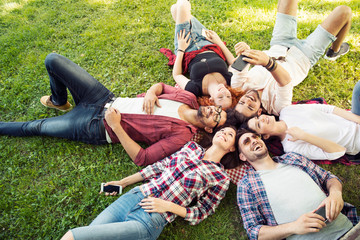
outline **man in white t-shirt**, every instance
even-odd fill
[[[316,165],[300,154],[288,153],[278,157],[271,158],[265,145],[259,136],[244,129],[237,134],[239,155],[241,160],[247,162],[250,166],[248,172],[238,183],[237,198],[244,226],[250,239],[317,239],[338,239],[353,227],[359,220],[354,207],[342,200],[342,185],[338,178]],[[325,214],[321,215],[314,212],[325,206]]]
[[[249,66],[240,72],[230,67],[230,71],[234,74],[231,80],[231,87],[240,87],[248,92],[239,100],[236,110],[241,113],[246,117],[252,117],[260,114],[262,110],[261,107],[269,114],[279,115],[280,110],[284,107],[291,104],[293,87],[302,82],[306,77],[311,67],[315,65],[316,63],[325,52],[326,48],[332,43],[325,56],[328,60],[334,60],[343,55],[349,51],[349,45],[343,42],[346,35],[349,31],[351,24],[351,9],[347,6],[337,6],[324,21],[304,40],[297,39],[297,0],[279,0],[278,7],[278,11],[272,37],[270,44],[271,48],[267,51],[250,50],[250,47],[245,43],[241,42],[235,45],[235,50],[237,55],[241,54],[245,56],[244,60],[255,66],[249,70]]]

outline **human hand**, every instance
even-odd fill
[[[144,198],[139,205],[143,208],[145,212],[152,212],[163,213],[167,212],[172,202],[152,197],[146,197],[148,198]]]
[[[244,42],[241,42],[237,43],[234,47],[235,51],[237,56],[241,55],[245,50],[250,50],[250,48],[247,43]]]
[[[286,131],[287,134],[291,135],[292,138],[290,138],[287,140],[294,142],[298,140],[303,140],[305,138],[306,132],[298,127],[290,127],[292,128],[288,128]]]
[[[158,97],[152,92],[148,91],[145,96],[144,98],[142,110],[144,112],[147,114],[153,114],[155,110],[155,104],[157,107],[161,107]]]
[[[110,107],[110,108],[106,110],[105,115],[105,119],[108,125],[113,129],[115,127],[119,126],[121,121],[121,114],[117,109]]]
[[[212,42],[213,43],[218,45],[222,44],[222,42],[220,38],[216,32],[211,30],[205,30],[205,35],[207,40]]]
[[[269,60],[269,56],[265,53],[262,51],[257,50],[253,50],[249,49],[250,50],[246,50],[241,54],[245,56],[243,59],[253,65],[258,65],[265,66],[268,64]]]
[[[179,31],[177,35],[178,45],[178,49],[180,49],[184,51],[187,49],[190,44],[191,40],[190,36],[190,32],[187,32],[189,33],[185,35],[185,29],[184,29],[180,31]]]
[[[292,227],[292,232],[295,234],[301,235],[314,232],[319,232],[322,228],[326,226],[325,219],[319,215],[314,213],[315,212],[310,212],[302,215],[295,221],[291,223]]]
[[[126,186],[122,184],[121,180],[119,181],[111,181],[104,184],[104,186],[113,185],[117,186],[121,186],[123,188]],[[118,194],[115,190],[114,192],[110,193],[109,192],[105,192],[106,197],[107,196],[112,195],[110,196],[114,196]],[[103,192],[101,191],[98,193],[100,194]]]
[[[344,203],[341,192],[331,192],[327,198],[325,198],[319,206],[318,208],[325,206],[326,214],[327,219],[331,222],[337,218],[343,208],[344,204]],[[316,208],[315,212],[317,210]]]

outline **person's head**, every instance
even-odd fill
[[[256,133],[250,131],[245,129],[241,129],[237,132],[236,141],[237,147],[240,154],[239,153],[240,160],[246,162],[247,160],[250,164],[255,161],[259,159],[261,159],[268,156],[269,155],[268,150],[264,142],[262,141],[261,136]]]
[[[239,156],[236,145],[235,146],[236,140],[236,133],[237,129],[233,126],[225,124],[221,127],[217,128],[217,130],[213,135],[212,141],[212,145],[216,145],[218,147],[222,149],[227,153],[222,157],[221,162],[225,169],[229,169],[234,168],[240,165],[240,161]]]
[[[200,106],[197,113],[197,116],[199,120],[204,126],[204,130],[207,132],[212,133],[213,131],[216,127],[224,125],[227,119],[227,114],[224,110],[223,112],[221,106]]]
[[[258,117],[254,117],[248,120],[248,122],[244,124],[249,129],[261,135],[265,139],[267,139],[275,134],[276,126],[276,121],[277,123],[275,116],[263,114]]]
[[[217,89],[219,90],[214,94],[213,95],[215,96],[203,96],[198,98],[198,101],[199,105],[205,106],[216,105],[221,105],[223,110],[226,110],[230,108],[234,108],[238,102],[240,98],[244,95],[244,92],[240,89],[239,88],[235,89],[228,86],[224,86],[223,84],[219,84]]]
[[[237,111],[246,117],[250,118],[255,116],[259,116],[260,115],[262,110],[261,105],[261,100],[258,91],[254,90],[249,90],[242,96],[238,102],[238,103],[235,108]]]

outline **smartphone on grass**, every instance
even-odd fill
[[[242,59],[247,56],[241,55],[234,61],[234,63],[230,66],[239,71],[242,71],[249,63],[246,61]]]
[[[101,192],[109,192],[107,193],[117,192],[117,194],[122,194],[122,186],[114,185],[109,185],[105,186],[105,183],[101,183]]]

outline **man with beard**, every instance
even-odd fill
[[[72,140],[85,142],[91,144],[116,143],[120,142],[135,164],[142,166],[149,165],[174,153],[190,140],[199,127],[210,133],[215,128],[224,124],[227,118],[226,112],[222,111],[221,106],[215,106],[199,107],[195,95],[189,92],[160,83],[153,85],[148,91],[137,98],[114,98],[114,94],[83,69],[65,57],[51,52],[46,58],[45,64],[50,80],[51,96],[44,96],[39,100],[44,106],[64,111],[70,110],[71,106],[67,99],[67,88],[72,94],[76,107],[68,113],[61,116],[26,122],[0,122],[0,135],[19,136],[49,136],[65,138]],[[147,149],[143,149],[137,142],[142,142],[150,145]]]
[[[338,239],[358,223],[358,217],[355,208],[349,204],[344,202],[342,196],[342,185],[338,178],[313,163],[301,155],[294,153],[288,153],[278,157],[271,158],[264,143],[257,134],[241,129],[237,135],[238,142],[237,146],[240,153],[239,158],[250,165],[248,172],[238,183],[237,198],[244,226],[250,240],[251,239]]]
[[[326,52],[324,58],[331,60],[335,60],[349,51],[349,44],[343,42],[345,37],[349,31],[351,24],[351,9],[347,6],[337,6],[319,26],[305,39],[301,40],[297,38],[297,16],[298,0],[279,0],[278,5],[276,19],[269,50],[265,51],[253,50],[245,43],[241,42],[235,45],[235,50],[236,54],[246,56],[242,59],[255,66],[250,69],[248,67],[241,71],[230,68],[233,74],[231,81],[231,87],[241,87],[244,91],[248,91],[239,101],[235,109],[246,117],[252,117],[260,115],[261,111],[260,105],[269,114],[278,115],[282,108],[291,104],[293,87],[302,82],[307,76],[309,71]],[[326,51],[326,49],[330,44],[330,48]]]

